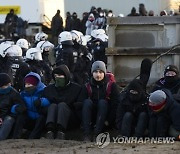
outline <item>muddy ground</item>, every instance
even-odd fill
[[[117,154],[121,153],[126,154],[150,154],[154,153],[161,154],[161,153],[166,154],[179,154],[180,152],[180,142],[171,143],[169,144],[155,144],[149,143],[143,144],[133,144],[128,143],[124,144],[113,143],[111,142],[108,146],[103,148],[104,149],[98,148],[98,147],[95,143],[91,142],[92,143],[87,143],[80,141],[64,140],[66,141],[56,140],[39,139],[37,140],[29,140],[21,139],[17,140],[9,139],[11,140],[0,141],[0,154],[55,154],[59,153],[66,154],[84,154],[88,153],[95,154]]]

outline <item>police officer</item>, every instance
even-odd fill
[[[10,59],[12,63],[11,68],[12,68],[13,82],[14,87],[17,91],[21,91],[23,89],[23,85],[22,81],[23,79],[26,75],[26,74],[30,72],[30,69],[28,64],[23,60],[22,53],[22,49],[17,45],[12,45],[8,50],[7,48],[7,53],[9,57],[11,57]]]
[[[52,70],[43,60],[42,57],[41,50],[37,48],[31,48],[27,50],[26,55],[26,61],[30,66],[30,70],[33,72],[38,73],[41,77],[42,82],[47,85],[49,84],[51,80],[51,76]]]
[[[75,70],[75,66],[77,62],[78,54],[78,52],[73,49],[74,42],[73,44],[73,42],[71,33],[66,31],[64,31],[60,33],[58,40],[59,44],[63,45],[62,46],[62,48],[58,51],[58,55],[56,59],[56,66],[58,66],[62,64],[65,64],[69,69],[71,73],[71,79]]]
[[[42,55],[43,61],[51,67],[53,65],[50,63],[54,63],[52,61],[54,60],[50,59],[48,58],[50,58],[49,55],[50,54],[51,54],[54,47],[54,45],[50,42],[46,40],[47,41],[41,41],[38,43],[36,47],[40,49],[42,53]],[[52,58],[52,55],[51,56]]]
[[[25,60],[26,52],[29,48],[29,44],[30,45],[28,41],[26,39],[22,38],[21,38],[16,42],[16,46],[17,44],[20,48],[21,46],[22,51],[22,55],[24,60]]]
[[[73,40],[74,46],[73,44],[74,49],[78,52],[77,61],[75,68],[74,79],[74,81],[80,84],[84,84],[88,80],[91,67],[91,64],[92,56],[88,49],[86,45],[87,45],[87,41],[85,42],[83,41],[86,41],[82,38],[84,37],[82,33],[78,31],[74,30],[71,31],[71,32]]]
[[[12,45],[7,43],[4,43],[0,44],[0,67],[1,65],[0,69],[0,73],[7,73],[10,77],[12,82],[13,78],[12,71],[11,64],[12,66],[12,61],[11,61],[9,56],[7,55],[7,51],[11,46]]]

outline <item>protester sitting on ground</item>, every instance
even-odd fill
[[[159,90],[165,88],[169,90],[170,90],[170,91],[173,95],[175,99],[179,102],[180,102],[180,81],[179,72],[178,68],[174,65],[170,65],[166,66],[166,67],[164,71],[164,77],[163,77],[156,82],[154,88],[153,86],[152,91]]]
[[[143,84],[140,79],[136,79],[132,81],[129,83],[127,90],[120,95],[120,102],[118,106],[117,113],[116,121],[119,132],[122,136],[126,136],[128,137],[133,136],[140,137],[144,137],[148,124],[147,95]]]
[[[24,128],[30,131],[30,133],[27,137],[27,138],[32,139],[36,139],[40,138],[45,127],[46,117],[47,112],[47,108],[49,105],[50,104],[47,98],[43,97],[42,94],[45,87],[45,86],[41,81],[40,75],[36,73],[32,72],[31,72],[25,76],[24,81],[24,89],[21,93],[21,96],[22,98],[25,102],[27,108],[27,112],[26,113],[22,115],[18,115],[16,122],[16,124],[14,130],[13,138],[20,138],[22,137],[23,129]],[[16,109],[17,107],[15,104],[14,108]],[[15,114],[16,114],[16,110],[13,110]]]
[[[135,79],[131,81],[127,88],[120,94],[120,102],[118,106],[116,120],[117,127],[121,135],[129,137],[132,136],[140,137],[144,137],[145,136],[145,132],[147,128],[148,124],[148,109],[147,104],[148,100],[147,97],[146,88],[150,75],[151,68],[152,66],[152,62],[150,59],[146,58],[142,61],[141,65],[139,79]]]
[[[50,102],[51,103],[48,109],[47,119],[46,124],[46,130],[47,132],[45,137],[49,139],[55,139],[53,138],[60,139],[66,139],[66,130],[74,128],[79,127],[80,123],[80,121],[78,118],[78,113],[80,118],[81,110],[81,104],[77,103],[76,102],[81,89],[81,86],[75,83],[70,81],[70,72],[67,66],[65,65],[60,65],[54,69],[52,75],[53,79],[55,83],[52,84],[46,87],[44,91],[44,95]]]
[[[105,122],[106,120],[106,124],[112,127],[112,126],[115,122],[115,116],[118,100],[119,92],[116,83],[110,80],[106,77],[106,70],[105,63],[101,61],[95,61],[92,65],[91,70],[92,76],[89,82],[83,86],[81,93],[79,97],[79,102],[83,102],[82,113],[82,121],[84,133],[84,140],[87,141],[91,141],[91,136],[92,128],[94,128],[94,139],[98,134],[102,132],[105,127]]]
[[[149,110],[150,116],[149,129],[149,133],[150,137],[164,137],[168,136],[175,137],[176,140],[179,140],[180,130],[180,119],[178,118],[180,115],[180,104],[175,101],[170,91],[166,89],[161,89],[163,90],[157,90],[150,94],[149,101]]]
[[[26,111],[25,103],[23,101],[20,95],[11,85],[11,80],[8,74],[4,73],[0,73],[0,140],[3,140],[8,138],[11,132],[14,125],[16,119],[16,115],[13,114],[13,106],[16,105],[17,107],[16,106],[15,110],[17,114],[21,114]]]

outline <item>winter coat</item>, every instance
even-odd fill
[[[40,112],[39,114],[38,110],[34,104],[34,100],[35,101],[38,99],[40,99],[41,103],[41,107],[43,107],[41,108],[49,106],[50,103],[48,99],[44,97],[42,97],[42,95],[43,91],[46,86],[42,83],[40,77],[37,73],[31,72],[25,76],[25,78],[29,76],[33,76],[37,77],[39,81],[36,87],[36,89],[34,93],[32,94],[27,93],[25,90],[21,92],[21,96],[25,102],[26,104],[28,117],[32,119],[36,119],[40,116]]]
[[[18,56],[20,57],[12,57],[12,67],[11,65],[13,75],[14,83],[13,81],[14,85],[14,88],[18,91],[22,91],[23,89],[23,82],[22,82],[25,76],[30,72],[30,68],[28,64],[24,62],[22,57]]]
[[[81,93],[78,99],[78,102],[84,102],[84,100],[89,99],[91,99],[93,103],[97,103],[98,101],[103,99],[107,101],[109,105],[108,106],[108,111],[107,120],[111,126],[114,125],[115,121],[116,112],[119,101],[118,102],[119,92],[116,82],[112,83],[111,87],[111,91],[108,99],[107,98],[106,91],[108,80],[106,77],[98,84],[97,83],[92,77],[89,82],[92,90],[92,93],[90,97],[86,85],[83,86],[81,92]]]
[[[75,30],[80,31],[81,29],[81,22],[79,18],[72,18],[72,30]]]
[[[81,93],[79,97],[79,101],[84,101],[84,100],[89,98],[95,103],[102,99],[106,99],[106,94],[107,80],[106,78],[102,79],[104,80],[99,83],[101,84],[97,84],[97,82],[92,78],[94,77],[92,77],[89,82],[91,87],[92,91],[91,97],[89,96],[87,88],[85,85],[83,87]],[[113,83],[111,88],[111,92],[109,98],[111,98],[107,101],[110,103],[117,103],[118,97],[119,97],[119,93],[116,83]]]
[[[44,84],[48,85],[50,82],[52,78],[51,75],[52,71],[50,67],[43,61],[34,60],[31,60],[27,61],[27,62],[29,66],[31,71],[39,74],[41,78],[41,80]]]
[[[164,77],[160,79],[156,82],[156,83],[152,91],[154,91],[159,90],[164,88],[170,90],[172,94],[177,94],[180,88],[180,78],[179,78],[173,82],[172,83],[168,83],[166,82]]]
[[[129,85],[126,91],[122,92],[119,98],[120,102],[117,109],[116,120],[117,127],[120,129],[121,128],[122,120],[124,116],[125,113],[128,112],[132,113],[137,119],[139,115],[139,114],[143,112],[148,112],[147,101],[147,96],[144,89],[143,85],[140,80],[136,79],[138,80],[133,80]],[[138,92],[138,94],[133,96],[130,92],[130,90],[134,90]]]
[[[50,103],[54,103],[57,104],[63,102],[67,104],[70,108],[73,108],[73,104],[76,102],[81,90],[81,86],[75,83],[71,82],[70,81],[70,72],[65,69],[64,65],[62,65],[58,67],[59,70],[57,71],[61,71],[64,72],[66,81],[65,82],[65,86],[63,87],[57,87],[56,88],[55,83],[48,86],[44,89],[44,91],[43,96],[47,98],[50,102]],[[53,79],[55,79],[54,76],[54,72],[55,74],[56,69],[54,69],[52,75],[53,75]]]
[[[61,16],[57,14],[52,18],[51,27],[53,37],[54,36],[58,36],[63,30],[63,20]]]
[[[63,48],[60,50],[58,55],[56,59],[56,66],[58,66],[64,64],[68,67],[71,73],[73,73],[75,69],[75,65],[77,61],[78,55],[77,51],[74,50],[72,46],[67,45],[63,45]]]
[[[107,64],[107,56],[105,55],[105,51],[108,46],[108,42],[103,42],[101,40],[99,45],[95,45],[92,49],[93,56],[93,60],[95,61],[99,60],[105,62],[103,63]]]
[[[173,97],[173,96],[170,91],[166,89],[161,89],[166,93],[167,97],[166,104],[165,106],[159,114],[161,114],[161,112],[165,114],[167,114],[165,115],[169,118],[167,119],[170,119],[170,123],[173,127],[174,128],[178,131],[180,131],[180,118],[177,117],[180,117],[180,104],[178,103],[177,102]]]
[[[74,47],[78,54],[77,61],[73,75],[73,81],[77,83],[82,85],[83,84],[88,81],[89,77],[89,74],[91,66],[91,59],[87,56],[91,55],[86,47],[82,45],[80,45],[77,43],[76,43],[77,45],[74,45]]]
[[[91,35],[92,30],[96,29],[95,28],[95,21],[91,21],[87,20],[86,23],[86,35]]]
[[[10,77],[12,82],[13,80],[13,75],[11,65],[12,67],[12,62],[11,57],[5,56],[4,59],[1,55],[0,58],[0,73],[7,73]]]
[[[11,112],[13,106],[16,105],[20,104],[21,105],[25,106],[25,104],[19,93],[12,87],[10,85],[9,89],[10,88],[8,92],[6,93],[0,93],[0,118],[3,118],[8,115],[12,116],[16,116]]]
[[[95,25],[96,29],[105,29],[106,27],[106,18],[104,17],[98,17],[95,21]]]

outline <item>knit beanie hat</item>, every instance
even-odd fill
[[[158,111],[159,111],[165,106],[166,102],[166,96],[165,92],[161,90],[156,90],[158,91],[154,91],[154,92],[150,94],[149,101],[149,106],[152,110],[157,112]]]
[[[28,83],[34,85],[32,86],[37,86],[37,85],[39,81],[37,77],[30,75],[31,76],[27,76],[25,79],[25,84]]]
[[[0,87],[1,87],[8,84],[9,83],[11,83],[11,80],[8,74],[4,73],[0,73]]]
[[[97,70],[101,70],[102,71],[106,74],[106,67],[104,62],[102,61],[95,61],[92,65],[91,69],[91,73],[92,73]]]

